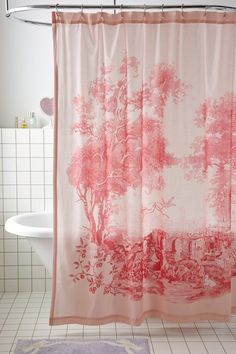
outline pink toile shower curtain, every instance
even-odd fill
[[[53,24],[55,64],[55,148],[54,171],[54,245],[53,286],[50,325],[67,323],[102,324],[114,321],[138,325],[147,317],[156,316],[173,321],[186,321],[210,319],[226,321],[232,312],[236,313],[236,266],[235,262],[236,200],[236,30],[236,15],[232,13],[202,12],[184,12],[154,13],[129,12],[120,14],[53,13]]]

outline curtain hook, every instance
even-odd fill
[[[58,8],[59,6],[59,4],[58,2],[55,6],[56,11],[56,15],[57,15],[59,19],[60,15]]]
[[[120,7],[120,14],[123,22],[123,4],[121,4]]]
[[[182,2],[181,9],[182,17],[184,17],[184,13],[183,8],[184,8],[184,4]]]
[[[226,17],[226,13],[227,15],[226,11],[226,7],[224,7],[224,13],[223,17]]]
[[[83,4],[81,4],[81,8],[80,21],[82,21],[83,17]]]
[[[101,12],[101,17],[100,18],[103,23],[103,4],[100,5],[101,9],[100,14]]]
[[[162,17],[163,19],[165,15],[164,12],[164,5],[163,3],[161,7],[162,13]]]
[[[146,4],[144,4],[144,20],[146,20]]]
[[[205,9],[204,17],[205,15],[206,17],[208,7],[206,4]]]

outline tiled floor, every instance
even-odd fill
[[[148,337],[150,341],[150,349],[151,354],[207,354],[236,354],[236,316],[232,317],[231,323],[221,323],[209,321],[179,324],[166,322],[156,319],[149,319],[140,326],[136,327],[118,323],[100,326],[92,326],[70,325],[52,327],[48,326],[48,321],[50,305],[50,293],[37,293],[6,293],[0,294],[0,354],[13,353],[16,341],[20,338],[56,338],[95,339],[131,337]]]

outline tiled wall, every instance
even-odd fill
[[[31,248],[25,238],[15,236],[4,231],[4,224],[7,219],[12,216],[21,213],[33,211],[52,210],[52,181],[53,133],[52,129],[0,129],[0,291],[42,291],[49,290],[51,285],[51,279],[35,252]]]

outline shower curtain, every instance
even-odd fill
[[[172,321],[186,321],[212,319],[224,321],[230,318],[231,313],[236,313],[236,246],[236,73],[235,69],[236,15],[232,13],[175,11],[171,12],[123,12],[118,14],[98,13],[53,13],[54,55],[55,59],[54,232],[53,283],[50,325],[71,323],[90,324],[104,324],[115,321],[138,325],[146,318],[155,316]]]

